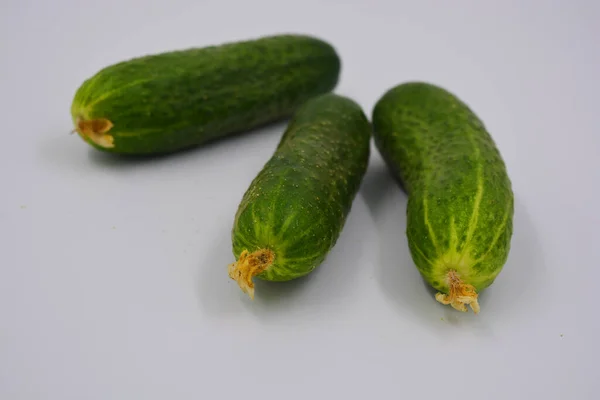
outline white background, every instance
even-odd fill
[[[341,1],[308,0],[294,1],[58,1],[7,0],[0,5],[0,150],[0,400],[190,399],[598,399],[600,242],[599,77],[600,2],[594,1]],[[73,135],[69,111],[73,94],[82,81],[106,65],[138,55],[249,38],[281,32],[308,33],[332,42],[343,59],[342,78],[336,92],[355,98],[369,114],[382,92],[399,83],[416,79],[443,85],[468,102],[488,126],[507,164],[516,196],[515,228],[509,260],[495,284],[481,295],[482,314],[463,314],[436,303],[411,262],[404,233],[406,198],[386,171],[376,151],[341,238],[322,266],[307,278],[286,284],[258,284],[256,301],[251,302],[227,276],[226,267],[233,259],[230,236],[234,215],[244,190],[272,153],[285,123],[178,155],[148,162],[128,162],[99,154]]]

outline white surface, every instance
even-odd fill
[[[2,122],[0,264],[0,399],[321,399],[597,399],[600,325],[597,298],[600,264],[598,77],[598,1],[515,1],[258,1],[240,2],[162,1],[20,1],[12,0],[0,5],[0,112]],[[217,43],[281,32],[312,33],[332,42],[343,57],[343,76],[337,91],[358,100],[368,114],[383,91],[402,81],[422,79],[446,86],[470,104],[489,127],[507,163],[516,195],[515,233],[509,261],[494,285],[481,296],[482,314],[462,314],[436,303],[414,269],[404,237],[406,198],[388,176],[376,151],[342,236],[325,263],[307,279],[280,285],[258,284],[256,301],[250,302],[225,273],[231,259],[230,230],[241,195],[272,152],[284,125],[151,163],[121,162],[102,156],[72,135],[69,108],[75,90],[82,80],[108,64],[145,53]]]

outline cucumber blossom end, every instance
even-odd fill
[[[446,280],[449,289],[447,294],[440,292],[436,293],[435,299],[442,304],[446,305],[450,305],[455,309],[459,311],[466,312],[468,311],[466,306],[469,305],[475,314],[479,314],[480,308],[478,301],[478,294],[474,286],[463,282],[455,270],[450,270],[447,274]]]
[[[243,292],[247,294],[252,299],[254,299],[254,284],[252,278],[266,271],[272,264],[275,258],[275,253],[269,249],[260,249],[251,253],[246,250],[242,251],[237,261],[228,266],[228,273],[230,278],[236,281]]]
[[[88,120],[78,117],[75,123],[76,128],[72,131],[78,133],[83,140],[92,142],[96,145],[103,148],[114,148],[114,137],[108,133],[114,125],[110,120],[103,118]]]

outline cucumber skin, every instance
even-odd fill
[[[81,135],[91,146],[103,151],[126,154],[146,154],[167,153],[199,145],[214,139],[241,132],[272,122],[290,117],[300,105],[310,98],[333,90],[338,82],[341,66],[340,59],[332,45],[317,38],[301,35],[276,35],[200,48],[175,51],[145,56],[122,62],[105,68],[83,83],[77,91],[72,104],[71,113],[75,127],[78,118],[92,119],[105,118],[115,124],[109,133],[114,139],[114,148],[101,147],[87,137]]]
[[[443,88],[423,82],[408,82],[389,89],[376,103],[372,114],[374,143],[390,170],[408,195],[406,233],[412,258],[424,279],[435,289],[447,293],[446,273],[454,268],[465,282],[474,286],[478,292],[491,285],[507,260],[513,229],[514,197],[505,164],[492,138],[481,121],[465,103]]]
[[[320,96],[309,101],[299,109],[290,122],[273,155],[254,179],[244,195],[236,214],[232,235],[233,252],[237,261],[243,250],[253,251],[268,248],[276,254],[272,266],[256,277],[264,280],[281,281],[294,279],[308,274],[324,261],[327,254],[335,244],[342,230],[366,171],[370,155],[371,125],[360,106],[350,99],[333,93]]]

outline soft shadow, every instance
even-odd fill
[[[383,161],[375,162],[371,166],[363,184],[361,192],[376,225],[379,247],[376,270],[376,278],[385,296],[391,305],[405,318],[415,320],[419,323],[439,329],[443,310],[433,297],[432,292],[422,278],[415,266],[409,251],[406,235],[406,211],[407,197],[396,180],[388,170]]]
[[[306,276],[289,281],[281,282],[271,282],[258,279],[255,280],[255,288],[256,294],[253,302],[244,302],[245,307],[259,317],[267,317],[266,312],[270,313],[288,310],[296,303],[305,299],[304,294],[317,279],[323,268],[320,267],[327,267],[324,262],[322,265],[314,270]]]
[[[245,140],[262,140],[266,137],[270,137],[274,135],[281,135],[287,123],[287,120],[282,120],[266,124],[251,130],[234,133],[224,137],[213,139],[200,145],[190,147],[170,153],[153,155],[126,155],[114,154],[100,151],[89,146],[88,152],[89,158],[92,162],[104,167],[117,168],[124,168],[152,163],[168,162],[175,158],[180,159],[184,159],[188,157],[197,157],[208,154],[225,146],[235,143],[238,148],[243,145]]]
[[[247,312],[249,311],[260,317],[265,317],[266,312],[289,311],[294,309],[294,303],[299,304],[305,303],[305,299],[301,298],[303,294],[321,272],[325,263],[318,267],[307,276],[286,282],[269,282],[254,278],[255,288],[255,295],[253,300],[243,293],[236,282],[229,278],[226,267],[235,260],[232,250],[230,231],[222,231],[219,240],[209,245],[211,250],[199,267],[199,278],[198,293],[200,304],[209,314],[217,317],[232,313]]]
[[[368,225],[370,219],[364,202],[357,196],[353,209],[337,242],[322,264],[305,277],[285,282],[271,282],[255,279],[255,298],[251,300],[227,274],[227,265],[235,260],[232,252],[230,230],[224,229],[220,232],[218,241],[210,244],[211,251],[200,266],[199,277],[199,300],[203,308],[212,316],[222,316],[229,313],[249,312],[263,322],[280,321],[283,314],[286,318],[309,314],[314,318],[326,319],[331,313],[332,308],[351,308],[357,299],[355,295],[361,271],[364,266],[362,259],[368,259],[368,252],[364,250],[365,242],[363,228]],[[349,254],[359,254],[352,263],[348,262]]]
[[[365,233],[372,224],[366,206],[358,195],[355,200],[345,226],[336,244],[331,250],[322,264],[305,277],[287,282],[257,282],[254,304],[244,302],[250,310],[263,321],[276,320],[282,315],[309,314],[313,318],[327,321],[332,312],[340,313],[344,310],[355,308],[356,301],[360,301],[356,294],[358,289],[361,285],[361,276],[369,274],[365,266],[370,258],[369,251],[365,248],[369,242],[365,237]]]
[[[220,232],[215,232],[216,241],[207,244],[206,248],[211,249],[198,267],[198,297],[201,307],[209,314],[216,317],[221,317],[231,314],[245,312],[249,309],[254,313],[263,314],[267,310],[289,309],[296,302],[302,302],[299,298],[313,279],[320,273],[322,268],[318,268],[306,277],[286,282],[268,282],[258,279],[254,279],[255,287],[255,297],[252,301],[247,294],[243,293],[236,282],[229,278],[227,271],[228,265],[235,261],[232,249],[230,224],[220,224],[221,228]]]
[[[522,308],[534,298],[541,298],[534,291],[541,290],[544,275],[544,260],[538,233],[524,203],[520,201],[519,195],[515,195],[515,209],[513,221],[513,235],[511,241],[511,247],[507,261],[494,283],[481,294],[482,302],[482,315],[487,302],[496,313],[515,315],[522,315],[517,309]]]
[[[75,134],[61,133],[46,136],[36,147],[37,157],[47,166],[61,170],[74,171],[82,168],[82,163],[86,162],[99,167],[113,169],[124,169],[145,166],[149,164],[158,165],[170,162],[174,160],[183,160],[187,158],[204,157],[210,156],[214,151],[222,157],[223,147],[235,144],[237,150],[248,144],[262,142],[266,139],[278,138],[286,127],[288,120],[286,119],[266,124],[251,130],[239,132],[225,137],[214,139],[203,144],[167,154],[140,156],[113,154],[94,149]]]

